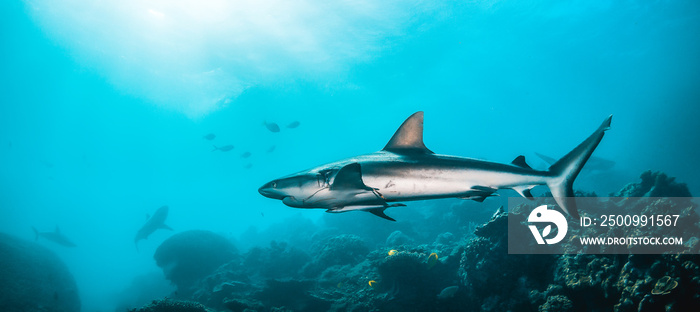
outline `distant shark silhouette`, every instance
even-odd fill
[[[452,197],[482,201],[500,189],[513,189],[525,198],[532,198],[531,189],[538,185],[547,185],[559,206],[572,217],[579,218],[574,198],[573,183],[580,171],[610,127],[612,115],[605,119],[602,123],[588,138],[546,170],[536,170],[527,165],[524,155],[519,156],[510,164],[502,164],[467,158],[435,154],[423,144],[423,112],[417,112],[408,118],[399,128],[386,146],[380,151],[327,164],[271,181],[259,188],[259,193],[266,197],[281,200],[285,205],[297,208],[322,208],[331,213],[360,210],[369,212],[388,220],[396,221],[384,213],[386,208],[406,205],[394,202],[446,198]]]
[[[588,160],[585,165],[582,169],[582,171],[602,171],[612,169],[616,163],[614,161],[606,159],[599,157],[591,156]],[[553,165],[557,160],[551,157],[535,152],[537,156],[550,165]]]
[[[152,233],[159,229],[164,229],[171,230],[173,229],[163,223],[167,217],[168,213],[168,206],[162,206],[156,211],[152,217],[150,217],[137,233],[134,242],[138,251],[138,241],[143,239],[147,239]]]
[[[61,232],[58,226],[57,226],[54,232],[40,232],[34,227],[32,227],[36,237],[35,239],[37,240],[41,237],[47,240],[55,243],[65,247],[76,247],[76,245],[65,236]]]

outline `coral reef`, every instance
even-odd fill
[[[415,241],[400,231],[396,231],[392,232],[388,237],[386,241],[386,245],[389,246],[398,246],[402,245],[411,244],[415,242]]]
[[[639,183],[632,183],[628,184],[619,191],[610,195],[616,197],[691,197],[691,195],[686,184],[684,183],[677,183],[673,177],[668,177],[664,172],[653,172],[649,170],[642,173],[640,177],[642,181]]]
[[[200,279],[212,273],[220,266],[236,258],[238,253],[233,244],[223,237],[210,231],[194,230],[176,234],[164,241],[157,249],[154,256],[157,265],[162,268],[166,278],[177,286],[179,294],[183,295],[191,293],[190,289]]]
[[[462,203],[441,209],[438,213],[423,215],[409,209],[403,212],[427,222],[424,232],[418,229],[412,220],[389,229],[370,216],[352,232],[347,223],[333,223],[335,227],[317,228],[313,235],[308,227],[302,233],[316,243],[301,240],[303,249],[288,243],[275,241],[264,247],[253,247],[240,257],[236,256],[209,272],[207,276],[197,275],[193,293],[184,296],[217,310],[244,311],[461,311],[465,310],[496,311],[614,311],[622,312],[679,311],[697,311],[700,306],[700,258],[697,254],[700,247],[700,218],[695,204],[689,200],[648,197],[653,196],[690,196],[685,185],[661,173],[644,172],[641,183],[630,184],[615,194],[622,199],[603,201],[593,194],[578,191],[575,195],[589,197],[596,205],[581,211],[583,215],[603,214],[609,211],[650,215],[679,214],[679,225],[672,228],[651,228],[630,235],[676,235],[690,238],[677,254],[636,254],[639,249],[627,246],[589,247],[588,252],[618,251],[616,255],[578,254],[562,246],[562,254],[508,254],[508,236],[532,236],[526,225],[508,231],[509,222],[525,224],[531,208],[552,198],[539,198],[505,212],[502,208],[492,215],[493,210],[475,212]],[[567,239],[572,240],[581,235],[592,235],[591,228],[570,225]],[[471,216],[486,221],[478,226],[470,221]],[[607,234],[615,235],[618,229],[611,228]],[[361,219],[362,213],[347,217]],[[179,254],[174,249],[164,254]]]
[[[155,300],[151,303],[147,305],[137,309],[132,309],[128,312],[214,312],[201,304],[196,302],[165,299],[163,300]]]
[[[392,255],[388,255],[376,263],[376,268],[379,278],[377,289],[388,294],[392,302],[384,307],[399,310],[405,310],[416,309],[421,310],[430,309],[436,300],[438,295],[445,286],[443,279],[447,274],[437,259],[437,262],[430,261],[430,252],[426,250],[399,251]]]
[[[332,266],[337,266],[354,265],[363,261],[369,252],[369,249],[361,238],[355,235],[341,235],[329,238],[312,247],[313,260],[303,269],[304,275],[308,277],[315,276]]]
[[[297,278],[300,271],[311,260],[310,256],[303,251],[295,247],[290,246],[284,242],[271,241],[269,246],[265,248],[255,247],[250,250],[245,256],[243,264],[247,271],[252,272],[258,272],[262,278]]]
[[[134,277],[130,284],[121,291],[117,296],[117,311],[126,311],[130,308],[134,307],[143,306],[153,301],[153,298],[161,298],[173,292],[175,288],[170,282],[165,279],[162,272],[154,270],[152,272]]]
[[[508,214],[500,210],[489,222],[477,228],[475,232],[477,237],[468,242],[461,256],[459,272],[462,283],[468,287],[469,300],[464,303],[476,310],[488,311],[529,310],[531,302],[529,296],[530,290],[546,288],[553,275],[552,269],[557,257],[546,255],[509,255],[507,250],[508,220]]]
[[[35,243],[23,240],[0,232],[0,311],[11,312],[80,312],[81,305],[75,280],[64,263],[51,251]]]
[[[259,292],[252,296],[267,306],[288,309],[294,311],[328,311],[331,302],[322,298],[312,295],[310,291],[316,282],[312,280],[268,280],[266,286]]]
[[[546,302],[539,307],[539,312],[569,312],[574,310],[573,302],[565,296],[559,295],[554,295],[547,298]]]

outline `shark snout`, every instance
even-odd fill
[[[258,192],[265,197],[275,199],[282,200],[282,199],[287,196],[283,194],[278,190],[276,188],[276,183],[277,182],[273,181],[265,184],[258,189]]]

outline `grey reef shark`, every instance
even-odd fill
[[[138,251],[138,241],[143,239],[147,239],[149,235],[159,229],[173,230],[164,223],[167,217],[168,213],[168,206],[161,206],[154,214],[154,215],[147,219],[146,223],[140,228],[135,237],[134,242]]]
[[[330,163],[268,182],[259,188],[259,193],[266,197],[281,200],[287,206],[298,208],[321,208],[332,213],[360,210],[369,212],[388,220],[396,221],[384,213],[386,208],[406,205],[396,202],[445,198],[471,199],[480,202],[491,196],[500,189],[513,189],[525,198],[532,198],[531,189],[538,185],[547,185],[559,207],[573,217],[578,219],[578,213],[574,199],[573,182],[611,125],[612,114],[585,140],[562,158],[555,162],[546,170],[534,170],[526,163],[524,155],[518,156],[510,165],[468,158],[435,154],[423,144],[423,112],[416,112],[404,121],[385,147],[380,151]]]
[[[41,237],[47,240],[55,243],[65,247],[76,247],[76,245],[63,234],[60,230],[58,226],[57,226],[54,232],[39,232],[36,228],[32,227],[35,234],[35,239],[37,240]]]

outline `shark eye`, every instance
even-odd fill
[[[277,188],[277,184],[274,180],[272,183],[271,181],[271,187],[273,188]]]

